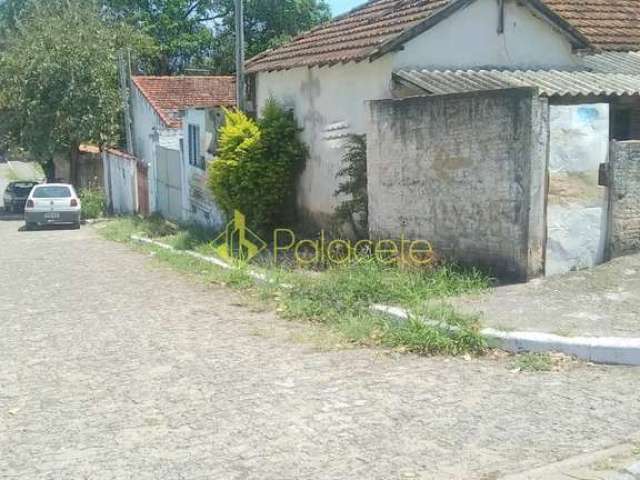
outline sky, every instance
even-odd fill
[[[333,14],[336,15],[343,13],[365,2],[367,0],[327,0],[332,9]]]

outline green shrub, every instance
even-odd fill
[[[336,209],[336,219],[343,223],[348,223],[358,238],[368,238],[368,200],[366,135],[350,135],[342,158],[343,168],[338,172],[337,177],[341,182],[335,193],[336,196],[348,196]]]
[[[106,198],[102,189],[94,187],[87,187],[89,188],[82,189],[79,195],[81,203],[81,214],[83,219],[93,219],[101,217],[104,213],[106,208]]]
[[[284,110],[274,100],[268,100],[261,119],[256,123],[241,112],[233,111],[226,111],[226,123],[221,129],[217,156],[209,167],[209,187],[221,208],[230,218],[236,209],[245,215],[249,226],[262,232],[267,231],[281,221],[291,203],[297,175],[307,155],[306,146],[298,139],[298,128],[292,114]]]

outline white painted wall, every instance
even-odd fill
[[[262,73],[258,75],[256,89],[258,110],[261,111],[270,95],[294,111],[296,118],[303,129],[302,138],[309,148],[310,156],[300,182],[298,199],[301,206],[315,220],[323,224],[336,207],[336,200],[333,194],[337,187],[336,174],[340,167],[344,139],[349,133],[365,133],[365,102],[370,99],[387,98],[391,93],[391,58],[387,56],[374,62],[353,63],[323,68],[298,68],[282,72]]]
[[[504,32],[501,36],[497,34],[498,20],[498,2],[494,0],[478,0],[405,44],[403,50],[393,54],[393,68],[416,67],[434,69],[456,69],[491,66],[498,67],[536,68],[547,67],[565,67],[577,65],[576,58],[572,53],[572,46],[565,37],[546,21],[533,15],[529,9],[512,0],[505,1],[505,15]]]
[[[165,124],[161,118],[134,84],[132,86],[130,99],[131,103],[133,130],[134,155],[139,159],[145,162],[149,167],[148,179],[149,183],[149,205],[151,212],[157,211],[156,199],[157,195],[156,188],[157,174],[154,159],[156,144],[160,135],[173,135],[177,131],[173,129],[167,129]]]
[[[207,185],[207,172],[198,167],[189,164],[189,158],[188,125],[195,125],[200,127],[200,152],[205,158],[205,165],[213,159],[217,145],[218,129],[223,123],[223,109],[189,109],[184,112],[182,135],[183,140],[182,157],[182,201],[185,220],[213,228],[221,228],[224,223],[224,216],[209,193]]]
[[[166,126],[159,116],[134,84],[131,93],[131,104],[133,128],[134,155],[139,159],[143,160],[150,164],[153,154],[153,144],[152,135],[155,130],[166,128]]]
[[[478,66],[495,66],[529,68],[556,66],[570,66],[576,64],[569,42],[551,26],[512,0],[507,0],[505,12],[505,34],[497,35],[498,7],[496,0],[478,0],[406,44],[403,50],[389,54],[373,62],[340,64],[329,67],[298,68],[276,72],[259,72],[256,79],[256,102],[259,112],[270,95],[294,110],[296,117],[303,130],[302,136],[310,151],[310,158],[300,181],[299,203],[312,218],[322,224],[326,224],[337,203],[333,194],[337,187],[336,174],[341,165],[343,138],[350,133],[365,133],[366,101],[391,97],[391,79],[393,70],[404,67],[454,69]]]
[[[133,158],[121,156],[108,151],[102,152],[102,157],[104,172],[104,187],[107,198],[111,198],[111,205],[114,214],[134,214],[137,209],[137,171],[136,160]]]

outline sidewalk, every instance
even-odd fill
[[[597,268],[533,281],[529,283],[500,287],[482,295],[457,299],[452,303],[464,312],[479,315],[483,326],[505,331],[540,332],[564,336],[640,338],[640,254],[616,259]]]

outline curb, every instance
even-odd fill
[[[566,337],[540,332],[506,332],[485,327],[480,333],[491,347],[497,348],[514,353],[529,352],[557,352],[567,354],[577,358],[595,363],[640,366],[640,338],[602,337]],[[137,235],[131,235],[130,239],[137,242],[152,245],[175,253],[192,257],[228,270],[235,269],[234,266],[214,257],[205,256],[196,252],[185,250],[178,250],[167,244]],[[410,319],[410,313],[402,308],[383,305],[371,305],[370,310],[392,317],[402,322]],[[269,278],[263,273],[248,269],[248,274],[257,281],[276,284],[276,280]],[[425,324],[439,328],[445,328],[456,332],[457,327],[440,322],[433,321],[426,319],[421,319]],[[283,288],[292,289],[293,285],[281,284]]]
[[[581,454],[543,466],[522,472],[510,473],[500,477],[499,480],[560,480],[583,479],[609,479],[634,480],[640,477],[637,469],[640,464],[634,463],[620,469],[617,475],[608,475],[598,464],[606,463],[614,459],[620,458],[621,466],[638,455],[635,452],[640,436],[636,436],[622,443],[594,452]],[[581,473],[576,476],[572,473]]]
[[[490,346],[515,353],[526,352],[557,352],[567,354],[577,358],[595,363],[622,365],[640,366],[640,338],[608,337],[567,337],[539,332],[507,332],[489,328],[480,330],[481,335],[485,338]],[[405,321],[410,318],[409,312],[401,308],[382,305],[372,305],[371,310],[391,316],[401,321]],[[442,326],[442,324],[428,320],[421,320],[432,326]],[[455,330],[453,326],[446,327]]]
[[[177,254],[186,255],[217,266],[227,270],[233,270],[237,268],[234,266],[214,257],[207,256],[188,250],[178,250],[170,245],[137,235],[131,235],[130,239],[137,242],[152,245]],[[276,281],[267,277],[265,274],[249,269],[247,272],[249,276],[259,281],[267,283],[276,283]],[[285,288],[293,288],[292,286],[285,284],[280,285]]]

